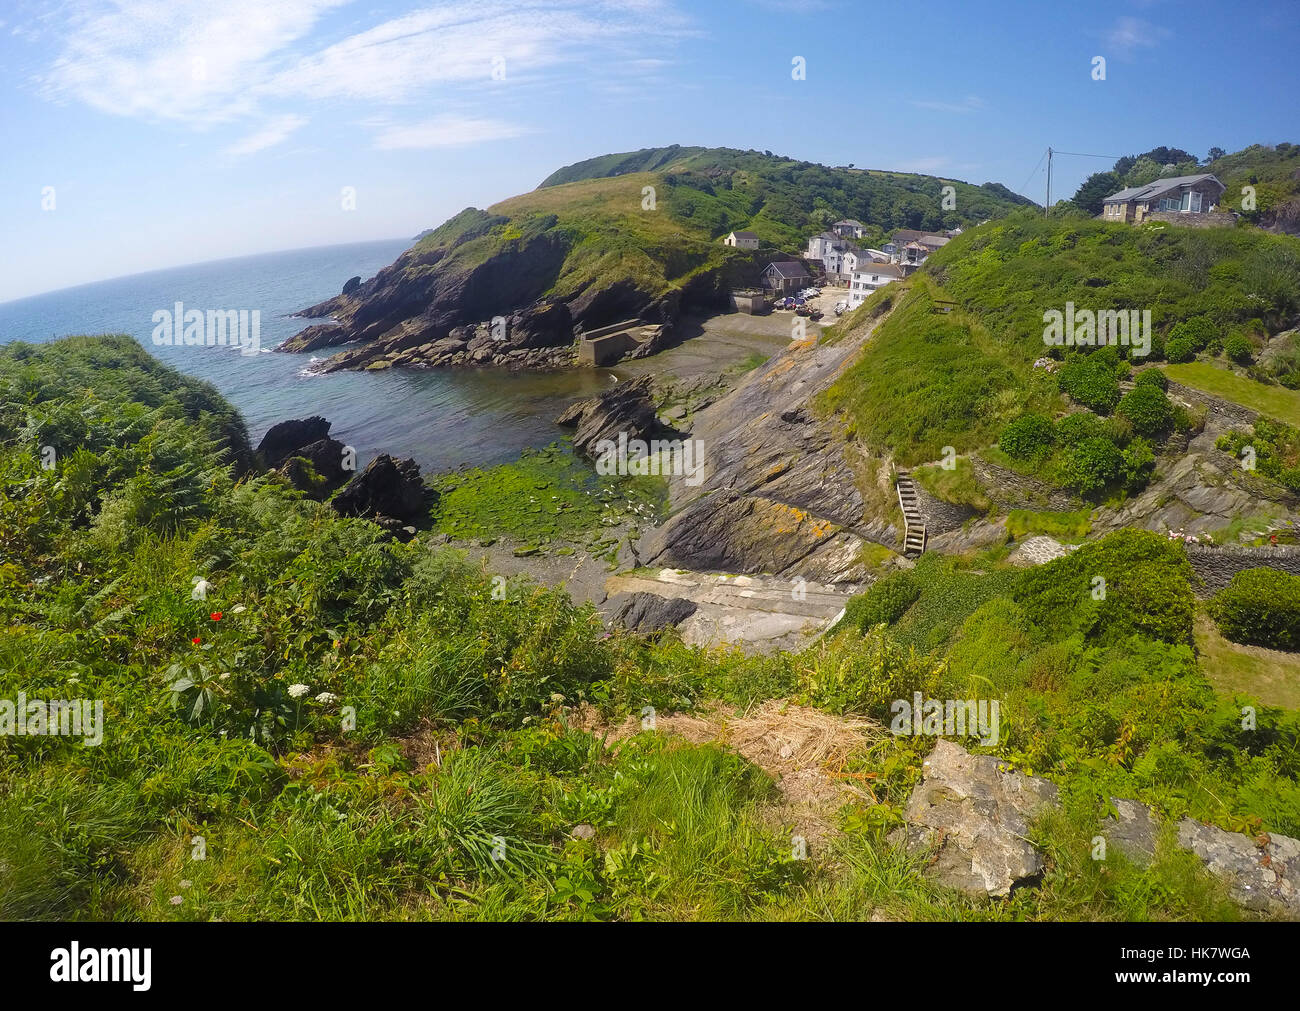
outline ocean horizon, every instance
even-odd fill
[[[564,434],[553,419],[571,399],[608,387],[611,375],[606,370],[554,373],[512,373],[501,370],[390,370],[309,375],[310,365],[327,355],[280,354],[270,350],[314,321],[292,315],[339,292],[351,276],[368,279],[410,247],[415,239],[405,238],[290,250],[214,260],[86,283],[0,303],[0,345],[20,340],[38,344],[75,334],[126,333],[163,363],[212,384],[242,413],[254,446],[274,423],[319,414],[331,421],[331,436],[356,448],[361,466],[381,452],[416,459],[426,473],[506,462],[528,448],[546,445]],[[242,355],[237,347],[215,345],[154,344],[156,311],[171,311],[178,301],[188,309],[259,312],[261,353]]]

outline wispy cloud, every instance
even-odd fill
[[[282,141],[323,103],[364,102],[379,112],[453,101],[467,113],[386,126],[375,138],[379,148],[431,147],[518,135],[522,129],[492,117],[499,96],[544,83],[559,67],[592,75],[603,74],[602,63],[617,64],[620,76],[650,76],[663,69],[665,53],[646,52],[646,39],[668,42],[691,31],[689,19],[666,0],[441,0],[378,22],[372,8],[369,24],[344,36],[327,37],[325,15],[349,0],[220,0],[214,3],[183,3],[178,0],[90,0],[85,10],[73,18],[59,53],[38,79],[43,93],[52,100],[80,102],[104,113],[156,122],[179,122],[201,129],[227,124],[262,124],[227,149],[237,155],[256,153]],[[627,64],[628,49],[642,62]]]
[[[1116,54],[1129,57],[1139,49],[1154,47],[1171,35],[1169,29],[1151,23],[1139,18],[1125,16],[1117,19],[1116,23],[1104,33],[1103,40]]]
[[[417,123],[385,127],[376,135],[374,147],[381,150],[422,149],[456,147],[516,137],[531,132],[530,128],[494,119],[447,115]]]
[[[61,53],[39,80],[48,98],[77,100],[104,113],[161,121],[183,121],[202,126],[246,116],[256,107],[255,92],[271,76],[269,61],[309,33],[323,13],[347,0],[226,0],[212,4],[183,4],[170,0],[121,0],[96,5],[74,16]]]
[[[226,154],[235,157],[241,157],[253,154],[277,145],[307,122],[307,118],[293,114],[286,114],[274,118],[260,129],[248,135],[226,149]]]
[[[982,110],[985,106],[984,100],[976,96],[967,96],[958,102],[933,100],[910,100],[910,104],[916,107],[955,113],[965,113]]]

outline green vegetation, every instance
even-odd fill
[[[918,598],[921,592],[908,572],[890,573],[871,585],[867,592],[853,598],[845,610],[844,620],[864,632],[868,632],[880,623],[892,624],[898,621],[906,611]]]
[[[927,465],[913,470],[913,477],[928,492],[943,501],[972,508],[978,512],[985,512],[991,508],[991,503],[979,484],[970,460],[964,456],[953,459],[951,469],[939,464]]]
[[[1294,426],[1300,426],[1300,392],[1265,384],[1237,374],[1227,369],[1208,362],[1199,361],[1181,365],[1170,365],[1165,367],[1168,378],[1183,385],[1209,393]]]
[[[1219,919],[1241,915],[1191,856],[1164,848],[1149,869],[1109,860],[1103,875],[1087,855],[1111,796],[1137,797],[1173,819],[1188,814],[1232,829],[1300,834],[1297,714],[1258,705],[1259,730],[1242,731],[1239,699],[1216,696],[1189,645],[1191,598],[1186,565],[1154,534],[1115,535],[1029,573],[925,555],[907,577],[920,593],[891,628],[862,632],[851,620],[801,653],[753,657],[606,632],[591,608],[517,578],[500,586],[456,551],[391,541],[372,523],[343,519],[270,475],[234,469],[246,445],[237,417],[208,389],[162,368],[128,339],[83,339],[0,348],[0,698],[102,700],[103,742],[39,735],[0,738],[0,914],[9,919],[426,919],[430,920],[865,919],[873,913],[912,919]],[[1030,829],[1050,867],[1042,886],[990,904],[940,888],[887,839],[920,775],[929,741],[871,732],[832,769],[870,787],[832,816],[835,832],[806,862],[791,859],[792,818],[770,776],[725,745],[645,732],[603,741],[603,730],[648,706],[735,721],[766,699],[793,699],[831,712],[873,717],[915,690],[938,696],[1001,698],[1003,735],[990,754],[1062,785],[1062,808]],[[565,499],[569,461],[555,450],[507,470],[457,476],[465,501],[447,484],[441,522],[489,525],[488,494],[528,495],[527,475]],[[1094,600],[1094,575],[1107,579],[1105,600]],[[568,523],[543,511],[527,522]]]
[[[1082,541],[1091,529],[1091,509],[1070,512],[1012,510],[1007,517],[1007,528],[1013,538],[1018,540],[1031,535],[1044,535],[1068,542]]]
[[[1275,146],[1253,145],[1233,154],[1222,154],[1207,165],[1205,170],[1213,172],[1226,187],[1224,197],[1225,205],[1242,215],[1244,220],[1265,227],[1276,227],[1294,234],[1300,230],[1300,158],[1300,144],[1280,143]],[[1243,188],[1249,185],[1254,189],[1255,208],[1247,208]]]
[[[441,475],[429,483],[441,494],[434,512],[434,528],[458,540],[493,539],[502,534],[524,545],[545,548],[582,545],[597,556],[616,553],[619,538],[610,538],[610,528],[653,526],[666,503],[666,485],[663,479],[651,476],[624,478],[599,477],[565,445],[556,444],[541,450],[524,452],[518,461],[487,469],[473,468]]]
[[[1233,430],[1219,437],[1216,447],[1232,454],[1244,463],[1252,459],[1255,471],[1293,491],[1300,492],[1300,431],[1288,425],[1260,417],[1253,426],[1253,434]]]
[[[1208,613],[1226,638],[1235,642],[1291,651],[1300,650],[1300,577],[1270,568],[1255,568],[1238,572],[1224,589],[1220,590],[1208,604]]]

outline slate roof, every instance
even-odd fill
[[[789,279],[793,279],[810,276],[805,268],[801,263],[793,261],[777,261],[768,265],[768,269],[774,269],[782,278]]]
[[[1222,188],[1227,189],[1213,174],[1205,173],[1193,175],[1161,178],[1143,186],[1127,188],[1103,199],[1103,203],[1124,203],[1140,200],[1146,200],[1160,195],[1174,189],[1211,179]]]

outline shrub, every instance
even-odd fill
[[[1119,384],[1114,363],[1098,352],[1090,355],[1076,355],[1067,360],[1059,373],[1059,388],[1077,402],[1102,413],[1110,412],[1119,399]],[[1113,350],[1108,346],[1105,350]]]
[[[1031,460],[1040,459],[1050,453],[1055,437],[1052,420],[1040,414],[1028,413],[1020,416],[1005,427],[999,440],[999,447],[1011,457],[1021,460]]]
[[[1226,587],[1214,596],[1209,605],[1209,613],[1225,637],[1236,642],[1292,651],[1300,650],[1300,577],[1270,568],[1253,568],[1237,573]]]
[[[1172,363],[1178,363],[1190,361],[1195,357],[1196,349],[1194,342],[1190,338],[1180,337],[1170,337],[1166,343],[1165,350],[1167,360]]]
[[[1025,572],[1012,594],[1034,624],[1058,641],[1077,631],[1096,641],[1114,644],[1138,632],[1177,645],[1190,639],[1194,601],[1190,587],[1191,569],[1181,545],[1148,531],[1124,530],[1087,544],[1067,556]]]
[[[1134,379],[1135,385],[1140,386],[1150,385],[1158,388],[1161,390],[1167,390],[1168,384],[1168,379],[1164,372],[1158,368],[1148,368],[1138,373]]]
[[[1155,467],[1156,459],[1153,448],[1147,440],[1137,437],[1123,450],[1122,475],[1124,485],[1132,491],[1144,487]]]
[[[913,692],[931,693],[939,684],[944,664],[942,660],[900,645],[889,634],[869,636],[847,650],[823,649],[811,658],[810,665],[801,665],[800,692],[806,702],[834,713],[856,712],[887,721],[894,701],[900,699],[910,700]]]
[[[1151,383],[1138,385],[1122,397],[1116,411],[1131,423],[1135,432],[1142,435],[1152,435],[1166,428],[1170,422],[1171,412],[1171,404],[1163,391]]]
[[[1061,464],[1062,484],[1084,496],[1094,496],[1120,477],[1124,461],[1122,451],[1110,440],[1099,436],[1085,439],[1067,450]]]
[[[1058,444],[1065,446],[1077,443],[1088,438],[1107,438],[1105,423],[1095,415],[1087,411],[1081,411],[1063,417],[1056,424],[1056,440]]]
[[[1240,364],[1248,364],[1252,359],[1254,347],[1248,338],[1243,334],[1235,332],[1228,335],[1223,342],[1224,353],[1232,360]]]
[[[851,599],[846,607],[845,620],[857,626],[863,633],[868,632],[877,624],[894,624],[920,596],[920,591],[908,573],[899,571],[891,574],[877,581],[866,592]]]
[[[1167,336],[1167,345],[1174,341],[1184,341],[1189,342],[1194,351],[1200,351],[1207,347],[1217,334],[1217,330],[1212,320],[1206,316],[1194,316],[1175,324],[1170,330]]]

